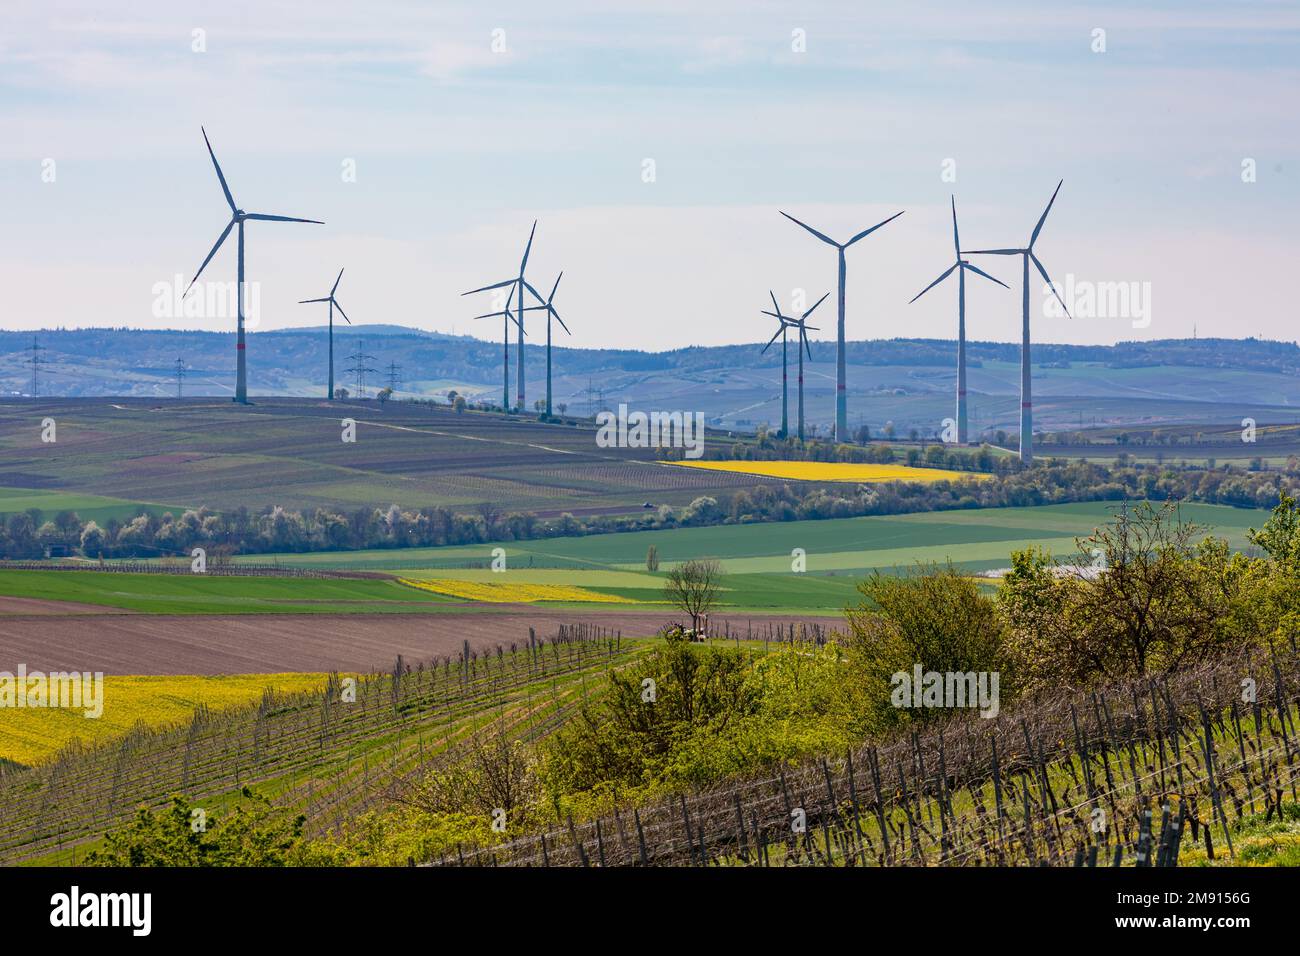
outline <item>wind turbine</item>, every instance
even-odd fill
[[[333,319],[335,307],[350,325],[350,320],[334,296],[340,282],[343,271],[342,267],[328,297],[305,300],[300,300],[299,304],[320,303],[324,302],[329,303],[329,364],[327,394],[327,400],[334,400],[334,360],[333,337]]]
[[[829,291],[797,319],[783,315],[774,297],[775,312],[762,311],[764,314],[777,318],[782,322],[782,333],[787,326],[798,328],[798,344],[797,348],[798,360],[798,437],[801,443],[804,439],[804,388],[803,359],[805,350],[811,360],[811,353],[806,333],[809,329],[815,331],[819,328],[806,326],[806,320],[829,295]],[[775,334],[763,351],[775,341]]]
[[[1031,395],[1029,266],[1031,261],[1051,289],[1069,318],[1069,312],[1043,265],[1034,253],[1033,248],[1062,184],[1061,179],[1036,225],[1026,247],[983,250],[973,250],[969,254],[1008,255],[1020,255],[1022,259],[1022,318],[1020,437],[1020,460],[1025,464],[1032,463],[1032,399]]]
[[[901,215],[902,211],[875,225],[855,235],[845,243],[839,243],[822,233],[782,211],[781,214],[803,228],[822,241],[837,248],[838,257],[838,318],[837,341],[836,408],[835,440],[840,443],[848,439],[846,392],[845,321],[846,261],[845,251],[852,245]]]
[[[503,310],[473,317],[479,319],[499,316],[503,318],[503,402],[502,407],[503,411],[509,412],[509,346],[510,332],[509,325],[512,320],[522,328],[521,322],[513,316],[510,310],[510,304],[514,296],[513,280],[510,281],[512,286]]]
[[[324,224],[316,220],[266,214],[248,213],[237,207],[230,190],[207,137],[205,129],[201,128],[206,144],[226,200],[232,212],[232,217],[198,270],[186,290],[187,294],[234,227],[238,226],[237,305],[237,383],[233,401],[247,405],[246,349],[245,342],[243,287],[245,279],[244,230],[245,222],[249,220]]]
[[[764,354],[780,335],[782,342],[782,414],[781,429],[779,434],[782,439],[788,438],[788,392],[787,331],[790,326],[796,324],[780,313],[780,307],[773,292],[769,290],[779,324],[778,330],[765,346],[760,354]],[[772,314],[765,311],[763,314]]]
[[[540,308],[545,308],[547,313],[546,362],[546,395],[545,410],[548,417],[552,414],[552,398],[551,321],[552,317],[557,321],[567,334],[572,335],[553,305],[553,301],[563,274],[562,271],[557,277],[550,294],[546,300],[544,307],[533,307],[524,311]]]
[[[1006,288],[1006,284],[962,259],[955,208],[955,196],[952,196],[952,209],[955,263],[913,298],[909,303],[913,303],[931,289],[942,282],[956,270],[958,275],[958,291],[959,319],[956,422],[958,444],[966,444],[968,440],[968,426],[966,376],[965,305],[965,272],[969,270]]]
[[[525,297],[525,289],[533,295],[537,302],[544,304],[546,300],[525,280],[525,271],[537,225],[535,220],[521,260],[518,276],[481,287],[462,294],[466,295],[511,286],[516,288],[519,300],[518,333],[518,360],[517,389],[518,407],[522,411],[525,401],[524,339],[523,312]],[[508,376],[505,406],[509,410],[508,387]]]

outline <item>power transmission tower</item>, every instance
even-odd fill
[[[355,376],[357,393],[356,398],[365,398],[365,375],[369,373],[375,373],[376,369],[366,364],[375,360],[375,356],[363,352],[362,341],[358,340],[356,351],[347,358],[353,365],[346,369],[346,373]]]
[[[388,387],[391,392],[395,393],[400,382],[400,376],[401,366],[391,361],[388,370]]]
[[[46,351],[45,347],[39,345],[36,335],[33,335],[32,356],[27,363],[31,365],[32,369],[32,397],[35,398],[38,393],[39,370],[42,365],[47,364],[41,356],[42,352]]]
[[[183,380],[186,374],[186,368],[183,359],[178,357],[175,362],[174,369],[174,375],[176,379],[177,394],[177,398],[183,398]]]

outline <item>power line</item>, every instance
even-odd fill
[[[28,360],[26,364],[30,364],[32,368],[32,397],[36,398],[38,391],[39,370],[41,366],[49,364],[41,357],[41,353],[47,350],[38,344],[37,338],[34,334],[31,350],[33,356]]]
[[[358,398],[365,398],[365,375],[369,373],[375,373],[376,369],[365,363],[376,361],[374,356],[364,352],[362,340],[358,340],[356,351],[347,358],[353,365],[346,369],[345,373],[355,376],[357,394]]]

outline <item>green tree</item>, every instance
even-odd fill
[[[852,678],[843,684],[844,708],[858,733],[873,733],[908,719],[918,720],[937,716],[937,711],[901,710],[893,706],[890,699],[896,673],[912,675],[917,664],[925,671],[999,673],[999,692],[1003,701],[1014,695],[1015,685],[1005,630],[992,599],[983,595],[973,581],[950,565],[918,564],[904,574],[874,573],[857,586],[864,601],[845,612],[849,631],[845,648]]]
[[[91,852],[87,858],[87,865],[112,867],[283,866],[294,862],[294,852],[300,848],[305,816],[290,818],[272,806],[268,799],[244,787],[241,793],[241,800],[227,817],[220,818],[193,807],[182,796],[173,796],[170,807],[156,813],[146,808],[141,808],[132,824],[106,836],[103,848]]]
[[[1265,551],[1274,562],[1292,572],[1300,572],[1300,509],[1297,505],[1297,499],[1281,490],[1278,503],[1274,508],[1269,518],[1258,532],[1252,528],[1248,531],[1247,537],[1250,542]]]

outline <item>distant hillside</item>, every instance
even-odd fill
[[[1182,339],[1095,346],[1035,344],[1035,402],[1043,427],[1232,420],[1251,413],[1270,421],[1292,420],[1287,410],[1300,405],[1300,348],[1296,344],[1249,339]],[[714,425],[744,429],[780,422],[780,352],[759,353],[761,343],[655,351],[555,348],[555,399],[580,415],[622,401],[641,406],[705,411]],[[234,334],[171,330],[89,329],[43,331],[36,335],[44,351],[39,391],[46,395],[166,397],[176,394],[175,362],[185,361],[185,395],[230,396],[234,377]],[[478,399],[501,401],[501,343],[388,325],[336,329],[336,383],[356,390],[354,351],[364,350],[365,383],[370,392],[387,383],[391,364],[398,365],[399,396],[444,395],[451,387]],[[929,432],[951,413],[955,343],[944,339],[896,339],[848,343],[850,419],[877,429],[887,424]],[[249,339],[250,392],[255,395],[312,396],[324,393],[327,347],[323,327],[255,333]],[[982,429],[1013,427],[1017,411],[1019,345],[973,341],[970,345],[972,411]],[[808,418],[811,427],[824,426],[832,417],[834,345],[820,341],[806,370]],[[0,332],[0,390],[13,398],[31,393],[31,332]],[[525,351],[530,404],[544,393],[545,348],[530,344]],[[514,402],[514,348],[512,343],[511,398]]]

